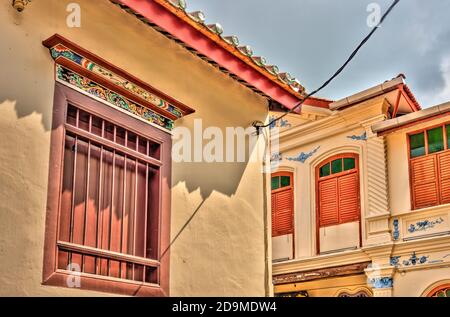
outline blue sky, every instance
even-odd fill
[[[390,0],[240,0],[187,0],[188,11],[200,10],[205,12],[207,23],[219,22],[223,27],[225,35],[237,35],[241,43],[250,45],[256,55],[263,55],[270,64],[278,65],[282,71],[287,71],[296,76],[309,91],[318,87],[342,64],[351,52],[370,30],[367,24],[367,6],[371,3],[378,3],[384,10],[391,4]],[[331,99],[339,99],[388,80],[403,72],[406,76],[408,84],[424,108],[450,100],[450,20],[447,16],[450,12],[450,0],[401,0],[386,22],[348,67],[327,89],[318,94]]]

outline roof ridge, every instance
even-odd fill
[[[186,0],[154,0],[159,4],[167,3],[184,14],[192,21],[196,23],[199,28],[206,30],[217,39],[220,39],[222,46],[227,46],[230,51],[235,55],[237,55],[243,60],[252,62],[252,66],[271,79],[276,79],[283,87],[289,87],[292,92],[304,96],[306,92],[304,87],[297,78],[286,72],[280,72],[278,66],[268,64],[265,57],[254,55],[252,48],[248,45],[244,45],[240,43],[239,38],[235,35],[224,35],[224,30],[221,24],[217,23],[208,24],[206,21],[206,16],[203,12],[199,10],[192,12],[187,12],[187,4]]]

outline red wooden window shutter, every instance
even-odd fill
[[[410,167],[411,199],[412,209],[417,209],[435,206],[450,203],[450,151],[449,147],[450,143],[449,137],[450,133],[450,125],[445,124],[440,125],[409,134],[408,140]]]
[[[436,156],[426,156],[411,162],[411,178],[414,204],[416,208],[422,208],[432,206],[439,204],[438,187],[438,179],[436,173],[437,171]]]
[[[278,179],[282,177],[289,177],[289,184],[281,184],[284,182],[279,183],[280,187],[276,186],[271,188],[277,188],[272,190],[272,236],[274,237],[293,233],[294,229],[294,193],[292,185],[292,173],[277,173],[272,176],[273,181]]]
[[[445,204],[450,203],[450,152],[448,151],[444,153],[443,153],[438,156],[439,168],[439,176],[441,191],[441,195],[442,203]]]
[[[338,155],[328,159],[321,164],[317,170],[318,179],[317,184],[318,223],[319,227],[323,227],[341,224],[360,220],[359,174],[357,160],[357,156],[352,154]]]
[[[359,188],[358,184],[359,180],[358,173],[353,173],[348,175],[342,176],[338,179],[339,195],[339,213],[340,217],[339,222],[342,223],[357,221],[359,220],[360,211],[359,204]]]
[[[335,178],[319,183],[319,189],[320,221],[320,226],[327,226],[339,223],[338,193],[338,183],[336,178]]]

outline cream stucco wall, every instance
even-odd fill
[[[204,127],[216,126],[223,130],[229,126],[248,126],[255,120],[265,121],[267,117],[266,101],[220,72],[105,0],[97,1],[80,0],[82,27],[70,29],[66,25],[66,5],[72,1],[58,0],[42,0],[31,3],[22,14],[15,13],[8,0],[0,2],[0,59],[2,63],[0,81],[0,271],[1,295],[92,295],[96,293],[41,286],[49,152],[54,83],[53,74],[53,61],[41,42],[56,32],[195,109],[196,113],[179,121],[177,125],[192,129],[194,119],[202,118]],[[237,164],[227,163],[181,163],[173,164],[172,233],[173,239],[192,214],[198,212],[195,217],[175,241],[171,250],[171,295],[190,296],[264,296],[268,287],[265,279],[266,267],[263,180],[261,161]]]

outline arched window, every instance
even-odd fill
[[[352,153],[336,155],[331,157],[322,162],[316,169],[316,187],[317,233],[317,253],[328,252],[360,247],[361,245],[361,209],[360,205],[358,155]],[[345,236],[345,240],[341,238]]]
[[[358,155],[354,154],[341,154],[329,158],[324,161],[317,167],[316,174],[317,219],[318,250],[320,249],[319,232],[321,227],[322,228],[355,222],[360,222],[360,201]]]
[[[272,175],[271,183],[272,197],[272,236],[275,237],[294,233],[294,203],[293,180],[293,174],[289,172],[279,172]]]
[[[428,295],[428,297],[450,297],[450,284],[444,284],[446,285],[442,285],[432,290]]]

